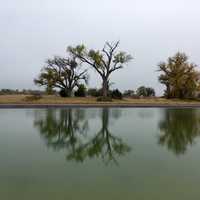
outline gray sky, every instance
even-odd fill
[[[133,55],[134,59],[127,67],[113,74],[112,81],[115,82],[113,88],[128,89],[136,89],[139,85],[153,86],[159,94],[163,87],[158,83],[157,78],[158,74],[156,71],[158,62],[166,60],[168,56],[172,55],[178,51],[183,51],[188,54],[191,60],[200,66],[200,24],[200,0],[98,0],[5,0],[0,0],[0,84],[0,88],[36,88],[33,83],[33,79],[37,76],[46,59],[54,55],[65,55],[66,46],[83,43],[90,48],[102,48],[105,41],[113,41],[120,40],[120,49],[128,52]],[[100,81],[98,75],[92,71],[89,84],[91,86],[100,86]]]

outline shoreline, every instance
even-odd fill
[[[111,108],[200,108],[200,104],[193,104],[189,103],[181,104],[155,104],[147,103],[129,104],[122,104],[112,103],[106,104],[100,103],[102,104],[0,104],[0,109],[16,109],[31,108],[29,109],[36,108],[77,108],[106,108],[104,107]]]
[[[94,97],[86,97],[82,98],[76,97],[67,98],[63,98],[52,95],[45,95],[41,97],[43,98],[36,100],[28,99],[26,98],[31,96],[27,95],[2,95],[4,96],[0,96],[0,109],[7,108],[57,108],[80,107],[87,108],[104,107],[129,108],[185,108],[200,108],[200,99],[198,100],[188,100],[172,99],[158,98],[160,97],[154,98],[144,98],[136,99],[128,98],[124,98],[121,100],[116,100],[116,99],[111,102],[98,102],[96,98]]]

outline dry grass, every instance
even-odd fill
[[[56,96],[41,96],[43,97],[37,100],[32,100],[31,98],[27,98],[27,95],[1,95],[0,98],[0,104],[78,104],[105,105],[140,105],[144,104],[145,105],[190,105],[194,104],[196,105],[200,105],[200,101],[194,100],[183,100],[175,99],[171,100],[162,98],[145,98],[137,99],[125,98],[122,100],[114,100],[111,102],[97,102],[95,97],[90,97],[80,98],[76,97],[68,98],[63,98]]]

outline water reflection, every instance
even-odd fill
[[[193,145],[196,137],[200,135],[200,115],[199,110],[195,109],[164,109],[163,112],[163,118],[160,122],[159,124],[159,128],[161,133],[159,137],[159,144],[165,146],[167,146],[169,150],[173,151],[176,155],[184,154],[187,150],[188,146],[189,146]]]
[[[130,148],[121,138],[114,135],[111,130],[110,123],[110,119],[116,119],[120,117],[121,112],[116,110],[114,111],[107,108],[99,109],[99,114],[96,116],[92,116],[92,119],[97,118],[96,124],[100,119],[100,129],[96,131],[96,128],[91,128],[89,123],[91,119],[85,109],[47,109],[45,113],[38,110],[36,111],[34,124],[39,130],[41,135],[45,140],[47,145],[55,150],[66,150],[66,160],[73,160],[78,162],[82,162],[88,158],[100,158],[106,164],[113,162],[117,165],[117,158],[129,152]]]
[[[58,110],[49,109],[44,113],[40,113],[39,109],[36,112],[34,124],[37,128],[38,127],[41,135],[45,140],[47,145],[51,147],[56,150],[61,150],[59,149],[67,148],[71,150],[69,151],[73,151],[80,142],[79,139],[79,135],[83,135],[87,133],[89,127],[88,126],[88,121],[85,117],[85,111],[80,109],[72,111],[72,109],[67,109],[69,110],[64,109]]]

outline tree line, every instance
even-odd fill
[[[120,70],[126,66],[133,58],[131,55],[126,52],[119,50],[119,41],[115,43],[106,42],[104,46],[101,50],[88,49],[83,45],[78,45],[74,47],[70,46],[67,47],[66,56],[62,57],[56,56],[47,60],[38,77],[34,81],[37,85],[46,87],[46,91],[50,93],[55,89],[60,89],[60,95],[64,97],[71,97],[75,88],[78,88],[74,96],[84,93],[85,86],[88,82],[89,76],[89,68],[95,70],[101,79],[101,83],[100,96],[102,96],[102,100],[106,100],[114,95],[121,96],[119,90],[117,90],[110,92],[111,76],[114,72]],[[196,69],[197,66],[193,63],[190,63],[186,54],[178,52],[173,56],[168,58],[166,62],[159,63],[158,68],[159,75],[158,79],[161,84],[165,85],[164,96],[168,98],[192,98],[196,96],[199,90],[200,82],[200,73]],[[155,96],[155,89],[142,86],[143,87],[138,88],[136,94],[140,96]],[[127,90],[124,95],[134,93],[132,90]],[[86,70],[85,65],[89,66]]]
[[[45,95],[46,93],[46,91],[39,90],[25,89],[20,90],[18,89],[7,89],[5,88],[0,90],[0,95],[38,95],[36,94]]]

